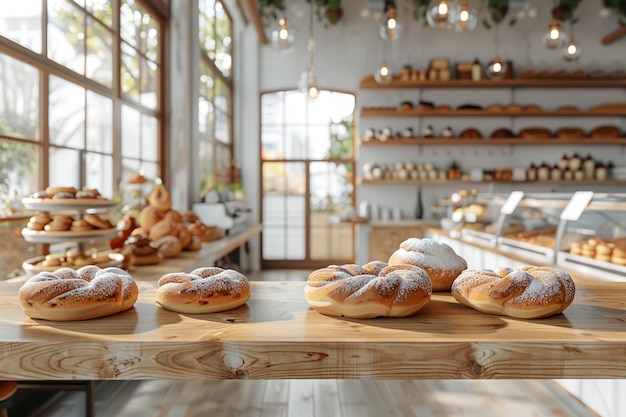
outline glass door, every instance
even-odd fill
[[[354,206],[354,153],[353,126],[355,103],[354,95],[340,92],[322,91],[315,102],[309,103],[299,91],[280,91],[262,95],[261,144],[261,186],[263,234],[262,245],[262,268],[311,268],[354,261],[354,226],[350,223],[338,222],[339,217]]]

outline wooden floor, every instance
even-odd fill
[[[527,416],[586,417],[597,416],[564,390],[555,381],[545,380],[512,381],[506,380],[398,381],[310,380],[281,380],[173,381],[151,380],[147,381],[108,381],[98,383],[96,393],[96,417],[220,417],[225,416],[270,417],[464,417]],[[84,394],[73,392],[60,399],[51,407],[30,417],[83,417]]]

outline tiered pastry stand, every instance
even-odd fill
[[[78,220],[86,213],[97,213],[114,207],[117,203],[107,199],[48,199],[26,198],[22,200],[25,208],[32,211],[65,214],[73,213]],[[115,226],[107,229],[94,229],[86,231],[37,231],[26,228],[22,229],[22,236],[26,241],[31,243],[48,244],[68,242],[77,242],[78,250],[84,253],[86,241],[111,239],[118,236],[119,232]],[[27,273],[36,273],[41,271],[58,269],[60,267],[47,267],[37,264],[45,258],[41,256],[25,260],[22,266]],[[109,254],[110,260],[106,263],[97,265],[103,267],[120,266],[123,260],[123,254]]]

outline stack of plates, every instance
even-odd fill
[[[614,167],[613,170],[613,175],[615,179],[617,179],[626,180],[626,167]]]

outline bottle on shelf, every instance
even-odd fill
[[[473,81],[480,81],[482,78],[482,66],[477,57],[472,64],[471,69],[471,77]]]

